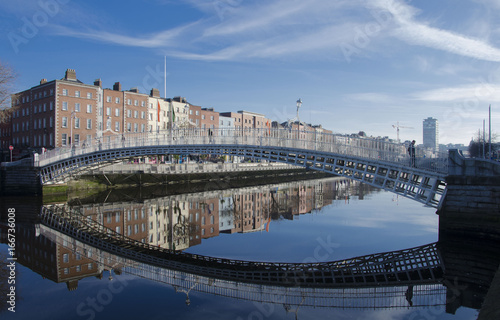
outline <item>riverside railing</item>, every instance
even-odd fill
[[[98,152],[123,148],[139,148],[161,146],[229,146],[233,148],[254,146],[259,147],[271,147],[288,151],[294,148],[296,152],[321,153],[330,153],[353,158],[387,162],[401,166],[409,166],[410,161],[405,144],[391,142],[384,139],[368,138],[351,135],[326,133],[315,131],[301,131],[285,129],[256,129],[250,128],[218,129],[183,128],[179,129],[169,129],[156,132],[117,134],[96,139],[69,146],[53,149],[35,157],[35,166],[43,166],[73,157]],[[417,168],[447,174],[448,153],[428,153],[417,148]]]

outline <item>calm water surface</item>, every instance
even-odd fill
[[[425,207],[414,201],[342,179],[335,178],[314,181],[213,192],[144,199],[123,199],[98,203],[85,199],[49,206],[76,210],[131,238],[167,248],[209,256],[243,260],[283,262],[319,262],[339,260],[376,253],[406,249],[438,241],[438,217],[433,208]],[[445,312],[446,289],[431,292],[428,306],[411,307],[404,296],[406,288],[391,290],[395,293],[379,306],[366,308],[367,300],[374,299],[365,291],[345,290],[345,296],[350,302],[346,308],[328,308],[286,304],[276,300],[261,302],[215,295],[198,291],[196,287],[180,289],[146,274],[139,276],[128,273],[126,266],[115,269],[98,264],[101,258],[95,255],[88,259],[68,237],[51,238],[27,222],[17,222],[17,254],[24,257],[17,262],[16,287],[16,312],[1,311],[0,319],[476,319],[479,311],[461,306],[454,315]],[[6,259],[7,249],[4,225],[0,245],[2,260]]]

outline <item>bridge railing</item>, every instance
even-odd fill
[[[220,145],[231,146],[237,149],[238,146],[250,146],[282,148],[304,150],[312,152],[322,152],[387,162],[403,166],[408,166],[410,162],[405,145],[384,140],[349,135],[325,133],[316,131],[302,131],[285,129],[267,128],[255,129],[251,128],[217,129],[182,128],[180,129],[168,129],[157,132],[117,134],[90,141],[85,141],[77,145],[63,147],[51,150],[39,156],[37,166],[44,166],[57,161],[67,159],[72,157],[100,151],[112,150],[122,148],[134,148],[151,147],[163,145],[175,146],[186,145]],[[447,172],[448,157],[447,153],[437,154],[425,154],[417,149],[417,164],[418,168],[440,172]]]

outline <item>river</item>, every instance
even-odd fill
[[[0,254],[4,262],[0,276],[3,305],[0,315],[2,319],[455,319],[476,319],[487,288],[481,292],[462,282],[452,284],[460,276],[447,274],[434,282],[425,282],[333,288],[278,286],[229,281],[194,274],[186,270],[171,271],[139,261],[118,256],[88,245],[46,226],[37,219],[42,207],[32,199],[11,198],[2,207]],[[426,207],[415,201],[342,178],[323,179],[187,194],[164,194],[158,196],[151,192],[124,192],[117,190],[85,198],[71,198],[66,202],[42,203],[45,211],[76,212],[129,238],[160,248],[232,260],[292,263],[321,263],[329,261],[347,261],[351,258],[408,249],[439,242],[439,218],[434,208]],[[16,257],[14,283],[7,286],[12,258]],[[15,250],[9,244],[9,229],[15,229]],[[15,219],[14,225],[8,225],[10,215]],[[437,244],[440,254],[447,249]],[[15,298],[7,295],[14,290]]]

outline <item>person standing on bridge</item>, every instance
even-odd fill
[[[410,166],[412,167],[416,167],[416,152],[415,145],[416,141],[414,139],[410,144],[408,148],[408,152],[410,157]]]

